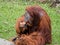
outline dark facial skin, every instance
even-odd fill
[[[31,26],[32,24],[32,18],[28,12],[26,11],[24,15],[25,17],[25,19],[26,25]]]

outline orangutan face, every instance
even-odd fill
[[[20,27],[25,27],[26,28],[28,26],[32,26],[32,18],[28,12],[26,11],[24,15],[24,17],[23,21],[20,22]]]
[[[20,23],[19,27],[21,33],[22,32],[25,34],[27,31],[28,27],[31,27],[32,25],[32,18],[28,12],[26,11],[24,15],[20,18],[20,20],[19,25]]]

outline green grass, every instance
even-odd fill
[[[39,3],[41,4],[37,3],[33,3],[33,2],[29,4],[28,4],[25,2],[0,2],[0,38],[3,38],[8,39],[16,35],[15,28],[14,28],[16,21],[16,19],[22,15],[23,14],[24,14],[26,6],[31,5],[37,5],[37,4],[41,6],[42,8],[46,10],[46,11],[50,17],[51,18],[52,32],[52,44],[50,45],[60,45],[60,14],[57,12],[56,11],[60,9],[60,8],[53,8],[49,7],[49,4],[43,4]]]

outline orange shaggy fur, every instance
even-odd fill
[[[44,39],[42,34],[41,33],[33,32],[32,34],[28,36],[26,35],[24,35],[20,37],[17,38],[19,39],[16,39],[15,44],[18,45],[45,45],[45,39]]]
[[[47,13],[46,13],[46,11],[39,6],[30,6],[26,8],[26,11],[28,12],[33,19],[33,21],[31,21],[32,22],[32,27],[31,28],[28,28],[29,31],[30,33],[28,34],[31,35],[31,33],[33,33],[33,32],[38,32],[42,34],[41,36],[40,35],[38,39],[40,39],[40,37],[42,37],[42,40],[44,38],[45,43],[51,43],[52,39],[51,39],[51,21]],[[17,23],[16,23],[16,31],[17,33],[20,33],[21,30],[20,29],[19,27],[20,25],[19,24],[21,20],[24,21],[24,16],[23,16],[22,17],[18,19]],[[33,39],[31,40],[30,36],[28,36],[26,37],[26,41],[28,39],[28,42],[29,42],[29,40],[31,40],[32,41]],[[35,41],[38,43],[40,40]],[[33,45],[36,45],[33,43]],[[26,33],[28,33],[27,31]],[[24,36],[23,38],[25,38]],[[32,43],[31,41],[30,43]],[[23,32],[23,29],[22,32]],[[42,36],[43,35],[43,37]],[[30,45],[31,45],[31,44]]]

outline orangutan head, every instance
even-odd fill
[[[20,28],[27,28],[27,26],[32,26],[32,23],[33,19],[30,15],[28,11],[26,11],[24,15],[23,15],[21,20],[20,18]]]
[[[24,15],[19,19],[18,20],[16,24],[16,32],[20,34],[20,33],[23,34],[27,34],[25,33],[30,31],[28,29],[31,27],[32,27],[32,22],[33,20],[29,13],[26,11]]]
[[[25,15],[24,13],[26,25],[31,26],[37,26],[40,22],[41,18],[44,14],[42,10],[44,10],[39,6],[30,6],[26,8]]]
[[[34,28],[34,26],[38,26],[41,20],[41,18],[44,14],[44,12],[43,12],[41,7],[39,6],[30,6],[26,8],[25,12],[21,18],[19,19],[20,21],[18,25],[20,25],[18,27],[16,26],[19,30],[18,29],[18,33],[21,29],[22,31],[23,32],[27,32],[27,29],[29,32],[29,29]],[[30,29],[31,33],[32,31]]]

